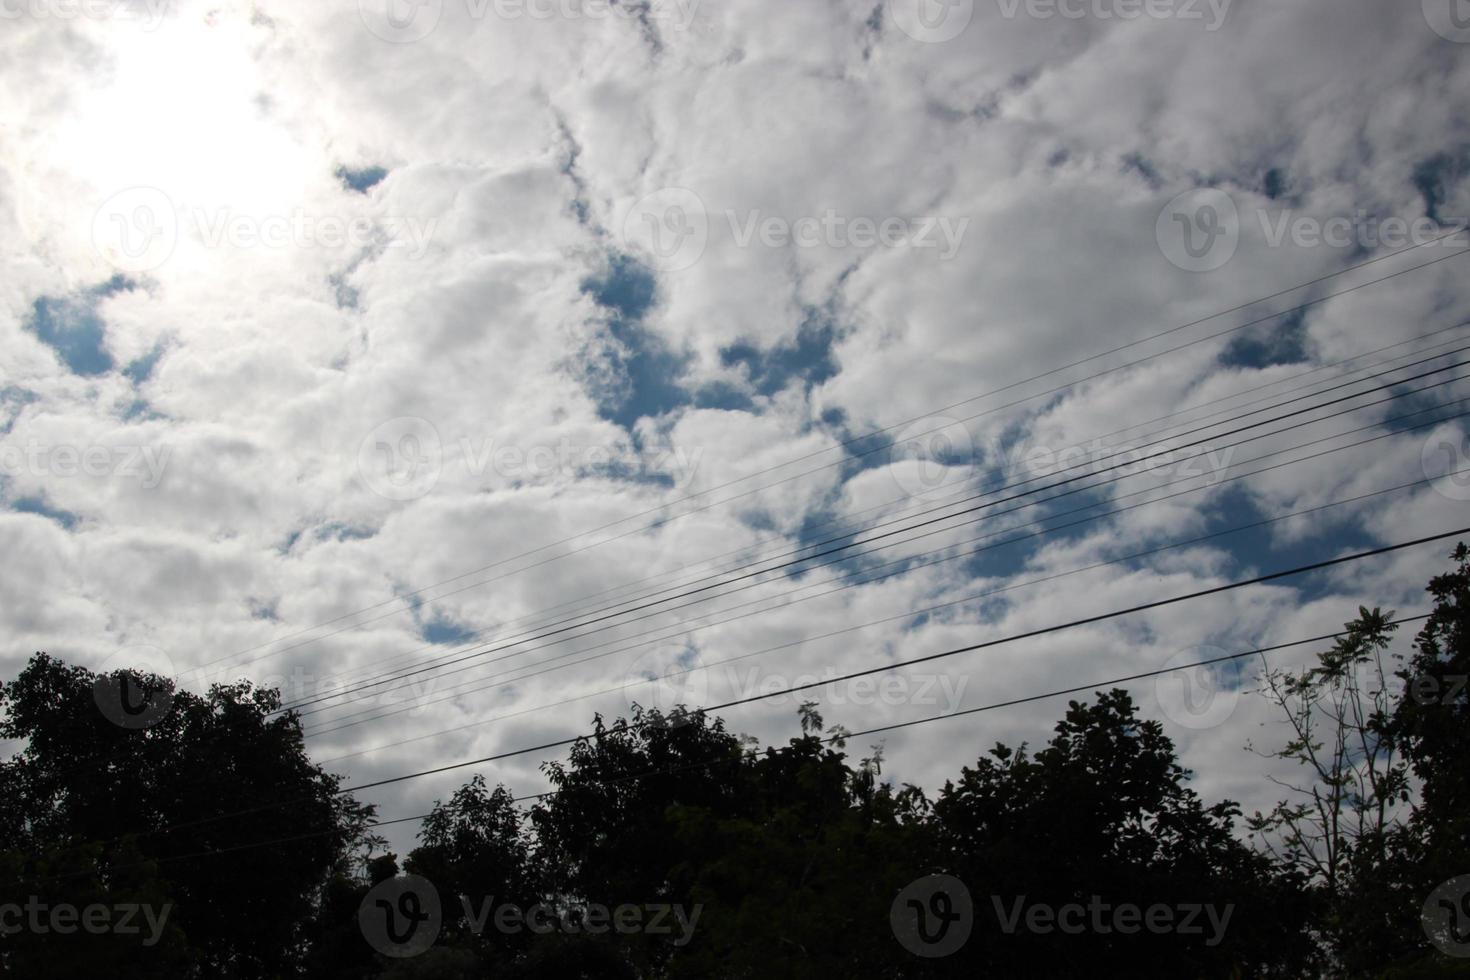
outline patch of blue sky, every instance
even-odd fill
[[[43,296],[34,301],[31,313],[23,325],[44,344],[51,348],[70,371],[80,376],[99,376],[115,369],[115,361],[106,345],[106,325],[99,312],[100,303],[110,296],[135,287],[135,283],[125,277],[115,276],[111,280],[73,296]]]
[[[27,496],[10,502],[8,506],[13,512],[36,515],[54,521],[68,531],[73,530],[80,521],[80,517],[74,513],[52,507],[40,496]]]
[[[348,190],[364,194],[383,181],[388,175],[389,171],[384,167],[374,165],[360,168],[340,166],[335,170],[335,175]]]

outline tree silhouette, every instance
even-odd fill
[[[0,834],[4,841],[3,896],[12,901],[36,894],[76,904],[68,891],[86,882],[110,904],[142,891],[159,905],[173,904],[166,965],[117,934],[95,938],[96,957],[74,976],[118,975],[112,956],[126,953],[141,964],[139,976],[167,975],[183,959],[192,973],[231,978],[279,976],[295,969],[309,940],[320,891],[334,873],[345,872],[353,854],[373,844],[365,829],[372,810],[336,793],[339,782],[307,759],[295,716],[270,714],[281,705],[278,693],[242,684],[212,687],[203,697],[176,689],[166,677],[122,671],[105,678],[37,653],[16,681],[0,690],[0,737],[21,741],[22,748],[0,767]],[[6,949],[7,966],[35,957],[49,967],[79,945],[74,936],[23,932]],[[121,692],[143,704],[165,708],[135,727],[119,723],[106,698]],[[239,845],[272,841],[268,859]],[[68,868],[86,877],[56,880]]]
[[[943,789],[933,805],[946,868],[977,889],[977,937],[955,958],[950,976],[978,969],[997,975],[1072,976],[1087,974],[1171,977],[1297,976],[1313,953],[1304,933],[1308,912],[1298,897],[1301,880],[1247,849],[1233,832],[1237,806],[1227,801],[1206,807],[1184,783],[1190,774],[1177,764],[1173,745],[1157,722],[1139,719],[1126,691],[1102,692],[1094,705],[1072,702],[1046,748],[1035,754],[1001,745]],[[1020,906],[1088,905],[1105,906],[1202,905],[1234,910],[1217,943],[1208,925],[1200,933],[1140,929],[1128,935],[1107,922],[1074,935],[1007,927]]]
[[[801,705],[793,738],[765,749],[698,710],[644,711],[595,725],[561,760],[543,765],[552,787],[528,807],[478,775],[432,809],[402,865],[369,830],[372,810],[339,793],[337,780],[307,759],[295,715],[277,713],[279,694],[238,683],[193,696],[158,676],[125,672],[101,678],[39,654],[0,694],[0,734],[20,747],[0,768],[0,901],[171,907],[154,937],[0,930],[0,976],[276,978],[691,980],[1028,976],[1425,978],[1467,974],[1470,964],[1437,951],[1419,918],[1427,897],[1445,880],[1470,871],[1470,693],[1470,552],[1460,546],[1454,569],[1429,584],[1435,607],[1397,673],[1400,691],[1384,672],[1393,615],[1365,609],[1307,673],[1267,677],[1294,734],[1272,757],[1298,762],[1310,779],[1305,796],[1251,822],[1263,847],[1250,847],[1235,803],[1201,801],[1160,723],[1143,718],[1122,689],[1070,703],[1044,747],[997,745],[930,796],[885,777],[882,744],[851,760],[845,730],[825,725],[816,702]],[[379,887],[402,888],[405,873],[432,884],[443,912],[433,947],[408,959],[367,943],[360,914]],[[678,906],[687,929],[609,928],[598,908]],[[496,926],[495,910],[539,908],[544,931]]]

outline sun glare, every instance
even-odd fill
[[[224,16],[211,20],[179,14],[152,31],[128,31],[112,38],[110,76],[80,98],[79,115],[58,138],[56,149],[79,175],[106,194],[128,186],[157,186],[183,207],[284,208],[300,197],[307,168],[303,166],[304,148],[271,119],[265,107],[267,92],[260,71],[250,56],[247,26]]]

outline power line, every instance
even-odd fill
[[[1082,573],[1121,564],[1175,549],[1313,514],[1421,485],[1425,482],[1421,479],[1316,506],[1228,528],[1135,553],[963,597],[815,636],[805,636],[800,639],[718,661],[692,666],[663,675],[659,680],[667,680],[818,640],[859,631],[878,625],[925,616],[940,610],[1058,580]],[[389,747],[397,747],[476,727],[623,691],[635,684],[625,684],[620,687],[605,689],[513,712],[323,760],[323,764],[359,757]],[[927,567],[949,561],[972,557],[981,552],[1065,529],[1198,491],[1191,489],[1150,500],[1002,542],[998,545],[952,555],[918,566]],[[306,737],[317,737],[397,715],[461,696],[457,694],[418,705],[403,708],[349,722],[344,717],[327,722],[336,726],[304,733]],[[464,694],[515,683],[561,668],[549,667],[515,677],[503,684],[488,684]],[[805,597],[775,608],[785,609],[796,602],[827,596],[854,586],[869,584],[887,575]],[[1289,461],[1243,475],[1250,476],[1301,461]],[[579,665],[623,650],[615,650],[565,666]],[[633,649],[649,644],[636,644],[626,649]],[[1457,472],[1470,472],[1470,468]]]
[[[563,634],[573,630],[602,623],[671,602],[701,594],[715,588],[804,564],[814,559],[837,553],[954,518],[986,509],[1039,492],[1073,484],[1087,478],[1090,474],[1085,473],[1016,494],[991,501],[866,538],[839,544],[832,548],[766,568],[743,573],[712,584],[696,588],[601,615],[583,622],[568,625],[552,624],[558,627],[540,635],[525,638],[432,666],[421,667],[390,677],[364,683],[356,687],[349,687],[335,693],[302,700],[282,707],[280,711],[294,710],[342,697],[351,693],[415,676],[529,642]],[[1247,431],[1363,397],[1367,395],[1449,370],[1453,370],[1470,362],[1457,363],[1422,373],[1362,392],[1345,396],[1213,435],[1135,460],[1095,469],[1096,476],[1132,465],[1137,465],[1165,454],[1172,453],[1217,439]],[[1304,423],[1297,423],[1283,430],[1262,434],[1266,437],[1306,425],[1326,421],[1336,416],[1367,408],[1459,380],[1455,378],[1448,381],[1392,396],[1379,402],[1363,405]],[[1036,477],[966,498],[971,500],[1034,483],[1044,477]],[[824,547],[842,540],[834,538],[806,547]],[[903,521],[899,520],[878,524],[868,530],[877,530]],[[1057,471],[1063,473],[1088,465],[1079,464]],[[1090,488],[1084,485],[1060,496],[1083,491]],[[944,509],[955,504],[947,504],[937,509]],[[1105,458],[1115,458],[1122,453]]]
[[[844,731],[818,740],[818,744],[828,744],[977,714],[1035,703],[1052,698],[1087,692],[1167,675],[1176,672],[1221,664],[1291,648],[1337,639],[1348,634],[1340,632],[1272,645],[1186,664],[1178,665],[1077,686],[907,721],[851,732]],[[690,771],[721,764],[726,760],[716,760],[712,762],[702,762],[667,770],[652,770],[604,781],[618,782],[674,772]],[[513,798],[511,803],[538,800],[557,795],[560,791],[552,791]],[[1389,621],[1386,626],[1394,626],[1429,619],[1428,613]]]
[[[838,683],[1047,635],[1180,603],[1346,564],[1460,536],[1470,533],[1470,526],[1316,562],[1108,612],[1009,635],[919,657],[855,671],[836,677],[788,688],[783,691],[754,695],[696,709],[709,713],[790,694],[833,683]],[[570,745],[587,736],[577,736],[544,743],[340,789],[335,792],[341,795],[389,785]],[[616,732],[618,725],[606,732]]]
[[[1121,617],[1354,562],[1456,537],[1470,533],[1470,526],[1458,529],[1324,560],[1222,585],[976,643],[911,659],[864,669],[806,684],[795,685],[780,691],[754,695],[696,709],[699,713],[709,713],[796,693],[817,687],[851,680],[1060,632]],[[333,790],[330,795],[341,796],[488,763],[564,747],[586,739],[586,734],[571,737],[357,785]],[[147,837],[316,800],[311,797],[279,801],[237,812],[219,815],[148,831]],[[630,729],[625,722],[593,735],[615,734]]]
[[[1437,406],[1437,407],[1413,413],[1409,413],[1408,415],[1400,416],[1392,419],[1388,419],[1378,423],[1379,425],[1388,424],[1393,422],[1400,421],[1403,419],[1411,417],[1415,415],[1419,415],[1424,414],[1424,411],[1432,411],[1445,406]],[[1339,438],[1345,434],[1351,434],[1349,433],[1339,433],[1332,436],[1326,437],[1324,439],[1314,440],[1316,442],[1328,441],[1335,438]],[[1451,418],[1457,417],[1459,416],[1453,416],[1443,419],[1439,419],[1427,424],[1435,425],[1440,424],[1445,421],[1447,421]],[[1258,461],[1261,459],[1267,458],[1272,455],[1279,455],[1279,451],[1274,453],[1271,453],[1258,457],[1251,462]],[[1389,432],[1375,438],[1385,438],[1400,434],[1401,433],[1395,432]],[[1284,451],[1294,451],[1297,449],[1304,448],[1304,446],[1296,446]],[[373,751],[383,748],[387,748],[392,746],[390,745],[384,745],[379,747]],[[1068,495],[1072,492],[1077,492],[1075,491],[1069,491],[1069,494],[1062,494],[1057,496],[1063,496]],[[1416,426],[1411,428],[1407,431],[1412,431],[1413,428],[1418,428],[1423,426]],[[1299,424],[1290,428],[1297,428],[1303,426]],[[1415,392],[1409,392],[1404,394],[1414,394],[1418,393],[1417,391]],[[1269,435],[1281,434],[1278,432],[1276,433],[1269,433]],[[1364,442],[1370,442],[1376,440],[1364,440]],[[1313,421],[1325,421],[1320,419]],[[1351,447],[1339,447],[1342,448],[1353,448]],[[1303,445],[1309,445],[1313,443],[1308,443]],[[1385,401],[1391,400],[1393,399],[1385,399]],[[1439,387],[1437,385],[1430,387]],[[1365,407],[1371,407],[1369,406],[1362,406]],[[1056,499],[1054,498],[1047,498],[1050,499]],[[1251,473],[1246,475],[1252,475]],[[821,638],[820,636],[815,638]],[[1343,413],[1337,413],[1340,414],[1345,414]],[[1281,430],[1284,431],[1289,431],[1287,430]],[[1448,381],[1444,383],[1449,383]],[[1317,455],[1322,455],[1321,453]],[[842,630],[838,632],[843,632]],[[360,786],[356,788],[361,788]]]
[[[1215,314],[1169,329],[934,410],[929,413],[876,429],[869,433],[683,497],[466,572],[243,649],[206,663],[207,667],[395,603],[420,596],[433,589],[652,514],[664,511],[672,506],[838,449],[843,449],[930,416],[1001,393],[1099,359],[1321,283],[1409,251],[1443,241],[1461,232],[1459,228],[1446,235],[1376,257]],[[1047,395],[1264,322],[1304,310],[1330,300],[1466,254],[1469,248],[1317,298],[1284,311],[1253,320],[1094,374],[979,414],[972,419]],[[478,586],[586,551],[750,495],[848,461],[844,459],[698,508],[693,509],[481,582]],[[359,627],[351,625],[247,661],[243,666]],[[393,613],[399,616],[411,606]]]
[[[746,573],[706,586],[630,607],[580,623],[573,623],[536,636],[531,636],[440,663],[421,667],[396,675],[365,682],[355,687],[349,687],[334,693],[297,701],[280,709],[282,711],[291,710],[340,698],[348,694],[441,669],[445,667],[479,658],[491,653],[549,637],[564,634],[572,630],[593,625],[676,600],[706,592],[712,589],[809,562],[817,558],[847,550],[862,544],[866,544],[961,516],[965,514],[987,509],[996,505],[1046,490],[1073,483],[1086,477],[1088,473],[1082,473],[1077,476],[1015,495],[965,509],[952,514],[941,515],[919,523],[864,539],[848,542],[826,551],[809,555],[768,568]],[[1456,364],[1374,389],[1324,403],[1271,419],[1245,426],[1190,443],[1183,446],[1157,453],[1136,461],[1140,463],[1179,449],[1208,442],[1210,438],[1217,438],[1258,427],[1365,395],[1386,388],[1445,370],[1451,370],[1462,365]],[[1440,385],[1438,384],[1392,396],[1379,402],[1364,405],[1305,423],[1300,423],[1272,433],[1266,433],[1265,436],[1275,435],[1299,427],[1303,424],[1314,424],[1334,417],[1421,392]],[[975,499],[997,492],[1035,482],[1039,477],[1002,487],[997,490],[975,495],[966,499]],[[1104,473],[1134,464],[1125,462],[1109,467],[1100,468],[1097,472]],[[890,526],[902,520],[896,520],[880,524],[869,530],[874,530]],[[1084,486],[1056,496],[1066,496],[1091,488]],[[833,543],[843,539],[837,538],[806,547],[818,547]],[[1065,468],[1058,472],[1066,472],[1071,469],[1083,468],[1086,464],[1078,464],[1077,466]],[[650,617],[647,615],[633,618],[632,623]],[[671,607],[675,609],[683,608],[696,603],[686,603],[682,606]],[[953,504],[947,504],[935,509],[943,509]],[[584,633],[571,638],[589,635]],[[1452,383],[1455,379],[1440,384]],[[1122,453],[1106,458],[1114,458]]]
[[[1320,439],[1312,440],[1300,445],[1275,452],[1263,454],[1248,462],[1256,462],[1276,455],[1280,455],[1286,452],[1293,452],[1321,442],[1326,442],[1343,437],[1365,429],[1373,428],[1377,425],[1386,424],[1389,422],[1397,422],[1425,414],[1430,411],[1435,411],[1447,406],[1443,405],[1439,405],[1418,412],[1408,413],[1380,423],[1375,425],[1363,426],[1353,430],[1348,430],[1344,432],[1336,433]],[[1373,438],[1362,440],[1360,442],[1347,446],[1340,447],[1310,456],[1302,460],[1289,461],[1286,463],[1276,464],[1251,473],[1246,473],[1222,482],[1233,482],[1238,479],[1242,479],[1268,470],[1275,469],[1294,462],[1302,462],[1308,459],[1318,458],[1327,455],[1331,453],[1376,441],[1381,438],[1385,438],[1399,434],[1390,432],[1382,434]],[[567,640],[579,639],[597,634],[605,631],[609,627],[605,627],[586,633],[564,638],[560,640],[555,640],[548,644],[544,644],[538,647],[532,647],[517,653],[505,654],[499,657],[493,658],[480,666],[513,657],[521,656],[539,649],[543,649],[547,646],[556,645]],[[1002,516],[1032,506],[1036,506],[1065,496],[1069,496],[1080,491],[1079,489],[1070,491],[1017,507],[991,515],[990,517]],[[964,525],[957,525],[953,527],[941,529],[941,531],[932,531],[922,535],[918,535],[913,538],[894,543],[900,544],[907,543],[919,537],[924,537],[933,534],[955,530]],[[560,660],[573,655],[579,652],[585,652],[590,649],[595,649],[599,646],[607,645],[604,643],[602,644],[595,644],[591,647],[585,648],[581,651],[573,651],[560,657],[552,658],[554,660]],[[513,682],[521,680],[547,672],[546,670],[537,670],[527,674],[520,675],[511,681]],[[722,596],[756,587],[763,583],[753,583],[722,594]],[[1125,476],[1112,479],[1091,487],[1080,488],[1082,489],[1095,489],[1099,486],[1116,482],[1127,477]],[[341,705],[331,706],[324,708],[318,708],[313,711],[304,713],[302,717],[320,712],[331,707],[342,707],[351,702],[349,701]],[[462,667],[457,670],[439,674],[439,676],[447,676],[447,674],[460,673],[470,670],[475,669],[474,667]],[[1053,516],[1066,516],[1067,513],[1073,513],[1083,510],[1090,509],[1095,506],[1100,506],[1101,504],[1092,505],[1059,515]],[[835,565],[840,564],[847,560],[851,560],[851,558],[846,559],[839,559],[825,563],[827,565]],[[972,524],[987,518],[984,517],[976,517],[964,522],[966,524]],[[1439,424],[1452,418],[1460,417],[1458,416],[1451,416],[1445,419],[1440,419],[1428,424]],[[850,587],[852,586],[842,586],[823,594],[830,594]],[[874,551],[893,546],[890,544],[881,546],[863,554],[869,554]],[[613,652],[623,652],[621,650],[632,649],[642,644],[634,644],[630,647],[625,647]],[[599,659],[602,655],[598,655],[598,657],[583,659],[575,663],[584,663],[591,659]],[[990,547],[977,549],[971,554],[976,554],[990,549]],[[684,631],[684,627],[681,626],[676,629],[674,634],[669,634],[672,636]],[[1410,426],[1407,431],[1412,431],[1425,426]],[[646,619],[653,615],[660,615],[658,614],[648,614],[637,619]],[[1142,493],[1148,491],[1139,491],[1134,494],[1125,495],[1122,499],[1126,499],[1127,496],[1133,496],[1137,493]],[[654,632],[658,630],[651,630],[639,635],[646,636],[650,632]],[[473,660],[473,656],[468,658],[463,658],[464,661]],[[438,665],[437,670],[449,665]],[[558,667],[547,668],[547,670],[561,669]],[[686,603],[685,606],[697,604],[697,602],[693,603]],[[352,699],[354,701],[364,699],[360,697]],[[1165,486],[1173,485],[1170,482],[1162,485]],[[733,619],[744,618],[743,616],[738,616]],[[982,540],[987,536],[983,536],[977,540]],[[618,640],[606,641],[609,642],[619,642]],[[909,556],[909,558],[904,560],[911,560],[913,556]],[[668,639],[670,636],[666,636],[661,639]],[[663,629],[667,627],[660,627],[656,629]],[[738,605],[732,608],[741,608]],[[788,602],[784,605],[789,605],[792,603]],[[1187,482],[1185,481],[1172,481],[1175,482]],[[1177,496],[1180,494],[1170,495],[1171,496]],[[1456,401],[1462,401],[1465,399],[1460,399]],[[1160,489],[1157,487],[1149,489]],[[852,583],[854,585],[863,583]],[[795,601],[806,601],[804,599]],[[1454,401],[1448,404],[1455,404]],[[721,622],[728,622],[728,619]],[[513,643],[508,646],[514,646]],[[1130,508],[1122,508],[1125,510]],[[1459,413],[1462,415],[1466,413]],[[746,615],[753,615],[754,613]]]
[[[557,604],[516,618],[497,627],[488,627],[470,634],[473,641],[459,644],[456,649],[444,652],[432,660],[446,659],[470,650],[486,642],[496,642],[524,634],[510,632],[508,628],[518,623],[526,624],[531,630],[543,629],[556,622],[555,616],[543,618],[562,608],[615,593],[628,591],[639,585],[669,578],[672,574],[714,564],[722,558],[750,551],[749,546],[744,546],[689,566],[681,566],[673,572],[660,573]],[[1345,363],[1464,327],[1468,323],[1461,323],[1434,331],[1425,335],[1348,358],[1330,365],[1325,365],[1289,378],[1257,386],[1184,410],[1167,414],[1144,422],[1080,440],[1078,445],[1088,442],[1096,443],[1117,434],[1169,419],[1214,404],[1231,400],[1261,389],[1271,387]],[[383,664],[391,664],[386,671],[361,677],[362,681],[375,680],[417,663],[413,655],[429,649],[435,649],[440,644],[428,643],[401,654],[390,654],[363,666],[367,668]],[[901,497],[896,500],[864,509],[847,515],[840,519],[829,521],[806,529],[805,533],[810,534],[825,528],[847,525],[858,526],[856,518],[874,511],[884,510],[906,498]],[[1197,422],[1219,417],[1230,411],[1267,401],[1273,396],[1267,397],[1246,402],[1235,408],[1214,413],[1192,421]],[[773,560],[779,556],[774,552],[770,552],[743,563],[747,566],[757,562]],[[1415,353],[1420,354],[1459,342],[1451,340],[1424,349]],[[743,566],[738,562],[726,568],[721,568],[717,574],[726,574]],[[1347,373],[1347,375],[1358,374],[1380,364],[1361,368]],[[1381,363],[1388,363],[1417,355],[1409,354],[1402,357],[1391,358]],[[573,612],[574,617],[588,614],[588,609]],[[620,602],[636,601],[631,597],[625,596]],[[485,637],[493,628],[497,631],[493,637]],[[1449,356],[1447,352],[1440,351],[1435,357]],[[347,677],[345,673],[331,679],[335,680]],[[1154,435],[1160,435],[1168,431],[1167,427]],[[923,508],[909,508],[909,514]],[[1318,387],[1319,382],[1305,387],[1312,388]],[[962,491],[951,497],[962,496],[966,491]],[[451,593],[435,598],[446,598]],[[1324,393],[1319,390],[1315,394]]]
[[[1224,335],[1237,332],[1241,329],[1303,310],[1328,300],[1432,264],[1452,258],[1453,254],[1428,263],[1340,291],[1303,304],[1295,308],[1266,316],[1130,362],[1099,372],[1087,377],[1015,400],[966,417],[958,421],[970,421],[987,416],[1041,397],[1068,389],[1085,382]],[[433,597],[426,601],[435,601],[495,582],[550,563],[585,552],[620,539],[665,525],[681,518],[704,512],[714,508],[834,467],[846,464],[851,460],[844,458],[732,496],[642,527],[633,529],[572,551],[494,576]],[[402,615],[413,607],[404,607],[339,629],[279,650],[266,656],[272,656],[334,636],[360,628],[369,623]],[[881,445],[852,454],[852,460],[889,449],[888,445]],[[406,593],[398,598],[411,598],[438,586],[430,586],[415,592]],[[917,434],[914,438],[940,431],[940,427]],[[496,567],[514,558],[498,562],[484,568]],[[386,600],[378,606],[390,604],[396,600]],[[466,576],[472,572],[447,581],[453,581]]]
[[[1388,350],[1393,347],[1399,347],[1406,342],[1413,342],[1417,339],[1422,339],[1426,336],[1434,336],[1440,332],[1449,331],[1449,329],[1456,329],[1454,328],[1442,328],[1442,331],[1436,331],[1426,335],[1421,335],[1420,338],[1414,338],[1409,341],[1405,341],[1400,344],[1389,345],[1385,348],[1379,348],[1379,350]],[[1238,397],[1242,394],[1248,394],[1248,391],[1252,391],[1252,389],[1247,389],[1247,392],[1237,392],[1229,398]],[[1366,356],[1369,354],[1377,353],[1377,351],[1369,351],[1369,353],[1363,354],[1360,356],[1354,356],[1357,357]],[[1256,388],[1264,388],[1264,386],[1271,386],[1269,385],[1261,385]],[[1139,425],[1147,425],[1147,423],[1139,423]],[[219,661],[212,661],[212,663],[219,663]],[[1353,359],[1346,359],[1349,360],[1355,360]],[[1342,363],[1346,363],[1343,360]],[[1202,407],[1198,406],[1194,408]],[[1309,373],[1314,373],[1312,372],[1306,372]]]
[[[545,621],[528,624],[528,628],[518,632],[511,632],[501,631],[489,640],[482,640],[462,644],[454,650],[444,652],[438,656],[430,659],[427,664],[418,662],[411,658],[399,658],[394,654],[377,662],[396,661],[395,665],[386,671],[360,678],[360,683],[364,683],[392,677],[395,671],[401,670],[409,666],[427,666],[439,661],[450,659],[459,654],[472,650],[486,642],[499,642],[505,640],[513,639],[556,625],[568,622],[574,619],[593,614],[616,606],[605,606],[600,609],[584,609],[573,612],[569,618],[558,619],[554,617]],[[723,575],[767,561],[773,561],[779,558],[796,555],[804,550],[818,547],[825,542],[805,545],[795,549],[789,549],[780,553],[770,552],[743,564],[738,563],[728,568],[723,568],[711,575],[704,576],[696,579],[688,580],[682,586],[665,586],[635,597],[625,597],[618,600],[618,604],[634,602],[656,595],[661,591],[665,591],[675,588],[680,588]],[[1457,351],[1447,352],[1441,352],[1431,357],[1416,361],[1409,365],[1400,365],[1394,368],[1363,378],[1340,384],[1294,399],[1278,403],[1273,408],[1342,388],[1361,383],[1369,378],[1376,377],[1417,364],[1425,363],[1450,354],[1459,352],[1470,348],[1461,348]],[[1167,434],[1167,429],[1155,434],[1160,436],[1139,446],[1123,447],[1116,456],[1126,452],[1136,452],[1140,449],[1152,445],[1159,445],[1188,434],[1190,432]],[[927,507],[912,508],[907,512],[896,516],[901,518],[917,513],[930,513],[968,500],[977,499],[975,494],[961,499],[952,499]],[[409,653],[417,652],[427,649],[433,648],[436,644],[428,644],[415,649]],[[1262,411],[1270,410],[1268,408],[1247,413],[1236,418],[1244,418]],[[1092,441],[1096,443],[1110,434],[1094,437]],[[1468,324],[1462,323],[1445,330],[1457,329]],[[880,505],[876,508],[869,508],[869,510],[882,509],[889,505]],[[609,590],[604,590],[603,594],[620,590],[617,588]],[[831,522],[832,527],[842,522]],[[1189,431],[1204,431],[1201,428]],[[479,635],[490,631],[482,630]],[[807,533],[812,533],[813,529],[808,529]],[[1223,421],[1211,424],[1224,424]],[[969,491],[960,491],[962,495]],[[840,540],[840,538],[835,538],[831,540]],[[1215,413],[1217,416],[1224,413]],[[847,533],[856,533],[855,530]],[[534,617],[522,617],[529,619]]]
[[[1039,702],[1048,699],[1136,682],[1186,670],[1191,670],[1340,638],[1347,633],[1340,632],[1276,644],[1187,664],[1183,664],[1068,688],[853,732],[842,732],[817,739],[817,744],[832,744],[866,736]],[[126,866],[111,866],[112,871],[130,870],[296,842],[337,833],[338,828],[206,850],[183,855],[169,855]],[[736,756],[600,779],[602,783],[612,785],[662,775],[669,775],[709,768],[738,761]],[[365,829],[373,829],[428,819],[432,813],[374,822]],[[543,800],[560,794],[561,790],[550,790],[542,793],[513,797],[511,803]],[[93,874],[89,871],[24,880],[38,883],[59,881]],[[1395,626],[1427,619],[1428,613],[1389,621],[1388,626]],[[21,883],[22,879],[14,879],[11,883]]]
[[[922,557],[926,554],[942,554],[954,547],[977,543],[1008,532],[1005,530],[997,531],[938,549],[931,552],[902,557],[878,566],[873,571],[889,567],[900,566],[899,571],[851,582],[826,591],[795,599],[767,596],[718,610],[672,627],[673,631],[653,640],[641,641],[642,638],[669,628],[669,626],[660,626],[629,637],[616,638],[576,650],[542,661],[542,664],[548,664],[610,645],[632,639],[640,641],[576,661],[571,664],[560,664],[556,666],[546,666],[511,678],[506,684],[516,683],[568,666],[577,666],[618,653],[625,652],[694,633],[711,626],[723,625],[761,613],[778,609],[787,609],[793,605],[813,599],[826,597],[848,589],[878,581],[904,571],[927,567],[949,561],[973,557],[982,553],[1035,537],[1041,537],[1074,526],[1111,516],[1131,510],[1209,489],[1214,489],[1225,484],[1239,481],[1284,467],[1308,461],[1389,438],[1420,429],[1439,425],[1445,422],[1460,418],[1470,413],[1461,412],[1456,414],[1407,427],[1402,430],[1388,432],[1306,456],[1298,459],[1288,460],[1226,478],[1211,486],[1186,489],[1154,499],[1119,508],[1066,524],[1007,539],[999,543],[952,555],[948,557],[907,567],[902,567],[917,557]],[[1450,402],[1434,406],[1430,408],[1408,413],[1375,423],[1336,433],[1280,450],[1264,453],[1243,463],[1254,463],[1277,456],[1295,452],[1311,446],[1332,441],[1350,435],[1385,425],[1404,421],[1462,403],[1468,399],[1461,398]],[[691,629],[691,624],[722,613],[769,601],[773,598],[784,600],[777,605],[764,610],[756,610],[698,626]],[[443,677],[476,669],[480,666],[484,666],[556,645],[562,641],[553,641],[552,643],[491,659],[475,667],[463,667],[437,676]],[[1094,509],[1108,502],[1101,501],[1050,516],[1010,530],[1022,530],[1029,527],[1039,527],[1049,521]],[[1180,479],[1167,482],[1158,486],[1150,487],[1114,498],[1115,502],[1138,496],[1181,483],[1193,482],[1194,477],[1185,477]],[[1046,503],[1055,498],[1045,498],[990,515],[994,517],[1003,516]],[[946,607],[954,603],[946,603],[938,606],[876,621],[868,625],[874,625]],[[341,721],[355,716],[350,715],[324,721],[323,726]],[[812,588],[816,585],[829,584],[840,579],[840,576],[834,576],[825,581],[803,588]],[[320,728],[307,732],[308,737],[329,733]],[[500,685],[488,684],[464,693],[471,693]],[[1399,489],[1420,484],[1423,480],[1417,480],[1392,489]],[[408,709],[402,709],[377,716],[381,718],[399,714]],[[850,630],[842,630],[834,634],[812,637],[806,639],[821,639],[833,635],[838,635]],[[509,671],[494,676],[489,680],[495,680],[506,677]],[[770,652],[775,649],[782,649],[795,644],[785,644],[762,652]],[[352,698],[348,703],[364,700],[365,698]],[[835,565],[851,559],[843,559],[829,564]],[[334,707],[345,707],[346,704],[316,710],[329,710]],[[298,717],[304,717],[317,712],[307,712]],[[1116,482],[1127,477],[1120,477],[1108,482]],[[755,586],[748,586],[733,591],[741,591]],[[429,703],[441,703],[444,698]],[[369,714],[372,709],[357,714]],[[474,727],[476,723],[459,728]],[[939,532],[929,532],[925,536]],[[897,543],[910,543],[911,540]],[[887,544],[884,548],[892,546]]]

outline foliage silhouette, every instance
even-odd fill
[[[1130,976],[1426,978],[1470,975],[1470,964],[1437,951],[1419,921],[1423,901],[1442,881],[1470,871],[1470,702],[1470,553],[1461,545],[1452,570],[1430,582],[1434,610],[1394,673],[1387,664],[1393,614],[1365,609],[1303,674],[1266,673],[1266,693],[1285,720],[1286,743],[1263,754],[1304,774],[1298,796],[1244,823],[1236,803],[1202,801],[1160,723],[1145,718],[1122,689],[1071,702],[1044,747],[997,745],[930,795],[885,778],[881,744],[851,760],[845,731],[826,727],[815,703],[802,704],[792,738],[764,749],[699,711],[634,709],[628,719],[595,718],[592,733],[544,768],[553,790],[528,806],[478,775],[434,807],[402,863],[370,831],[371,808],[338,793],[337,779],[309,762],[295,714],[274,715],[280,696],[239,683],[194,696],[153,675],[124,672],[103,679],[40,654],[0,694],[0,735],[21,746],[0,768],[0,902],[139,903],[174,909],[149,946],[133,935],[0,934],[0,975],[29,977],[468,978],[631,980]],[[368,945],[358,917],[372,889],[427,879],[442,911],[433,948],[398,959]],[[937,874],[965,883],[974,920],[967,940],[942,958],[914,955],[889,922],[907,908],[900,895]],[[111,721],[98,692],[169,707],[147,724]],[[1189,929],[1151,918],[1151,911],[1198,908]],[[638,916],[661,908],[679,909],[673,929]],[[526,914],[503,925],[494,912],[507,906]],[[258,851],[231,847],[293,837]],[[619,908],[638,920],[617,928]]]

